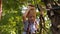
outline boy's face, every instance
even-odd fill
[[[34,15],[30,15],[29,14],[28,19],[30,22],[34,22],[36,17]]]
[[[29,6],[30,10],[28,14],[28,19],[30,22],[34,22],[36,17],[36,12],[34,8],[36,7],[33,7]]]

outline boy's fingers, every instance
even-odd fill
[[[30,8],[34,8],[36,7],[32,7]]]
[[[28,6],[28,9],[35,9],[35,7]]]

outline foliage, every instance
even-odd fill
[[[39,4],[39,3],[44,5],[41,1],[41,0],[35,0],[35,1],[34,0],[2,0],[2,10],[3,12],[2,12],[2,18],[0,22],[0,34],[22,34],[22,31],[23,31],[23,23],[22,23],[22,12],[21,12],[22,11],[22,7],[24,5],[24,6],[27,6],[28,3],[31,3],[34,4],[36,6],[36,4]],[[39,16],[39,13],[37,13],[37,16]],[[36,2],[37,2],[37,3]],[[47,21],[48,22],[48,21]],[[49,24],[49,23],[48,24]]]

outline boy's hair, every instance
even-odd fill
[[[29,4],[28,6],[35,7],[33,4]]]
[[[37,17],[36,16],[36,10],[35,9],[31,9],[31,11],[30,9],[27,15],[28,18],[29,16],[30,15]]]
[[[36,18],[36,9],[30,9],[28,12],[27,17],[30,15],[34,15]],[[33,4],[29,4],[28,6],[35,7]]]

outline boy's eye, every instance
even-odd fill
[[[34,17],[35,16],[30,16],[30,18]]]
[[[32,18],[32,16],[29,17]]]

